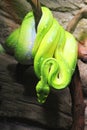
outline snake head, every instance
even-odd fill
[[[48,84],[43,82],[41,79],[36,86],[36,90],[37,94],[38,102],[42,104],[43,103],[45,102],[47,98],[50,91],[50,88]]]

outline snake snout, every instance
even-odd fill
[[[50,89],[49,85],[43,82],[44,81],[39,81],[36,87],[36,90],[39,103],[44,103],[46,100],[50,91]]]

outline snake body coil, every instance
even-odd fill
[[[62,89],[64,88],[70,83],[73,73],[74,72],[77,60],[77,44],[75,39],[72,34],[71,34],[63,29],[63,28],[53,16],[51,12],[48,8],[44,7],[42,7],[42,16],[39,23],[37,27],[37,34],[35,31],[35,24],[34,17],[32,12],[29,12],[25,17],[23,21],[21,26],[9,36],[5,44],[7,49],[13,52],[14,55],[19,62],[23,64],[29,64],[32,59],[34,60],[34,69],[37,76],[37,77],[41,80],[37,83],[36,88],[38,99],[39,102],[44,103],[50,91],[51,87],[55,88],[56,89]]]

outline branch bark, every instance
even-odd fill
[[[87,7],[85,7],[81,9],[72,19],[69,23],[66,29],[68,31],[72,33],[73,33],[79,21],[83,18],[87,18]]]
[[[39,22],[42,15],[42,12],[40,2],[39,0],[27,0],[31,5],[33,10],[35,21],[36,29],[37,31],[37,26]]]
[[[73,122],[71,130],[84,130],[85,121],[84,120],[84,114],[85,106],[83,96],[82,89],[82,85],[79,72],[78,66],[77,66],[74,74],[70,85],[70,89],[72,100],[72,108]]]

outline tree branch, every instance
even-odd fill
[[[80,75],[79,71],[78,66],[77,66],[74,74],[70,85],[70,89],[72,100],[72,108],[73,122],[71,130],[84,130],[84,123],[85,125],[84,116],[85,106],[83,96],[82,89],[82,85],[80,77]]]
[[[41,5],[40,4],[39,0],[27,0],[31,5],[33,10],[35,21],[36,30],[37,30],[37,26],[39,22],[42,15]]]
[[[72,33],[72,31],[73,33],[79,21],[83,18],[87,18],[87,7],[85,7],[81,9],[73,18],[69,23],[66,29],[68,31]]]

